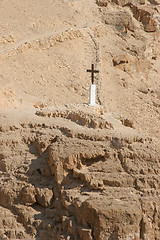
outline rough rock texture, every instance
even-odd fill
[[[16,110],[16,120],[9,121],[9,112],[6,116],[8,121],[3,121],[1,127],[1,171],[0,192],[1,196],[0,201],[2,212],[12,216],[7,218],[2,214],[1,230],[1,239],[58,239],[80,239],[85,240],[124,239],[143,239],[158,240],[160,235],[160,149],[159,141],[141,133],[135,129],[129,120],[114,116],[110,113],[105,113],[102,107],[91,107],[85,105],[67,105],[61,108],[48,108],[34,112],[30,112],[30,118]],[[88,124],[88,120],[93,120],[96,124]],[[10,218],[12,223],[8,222]]]
[[[47,0],[43,1],[35,0],[13,0],[0,0],[0,64],[1,68],[0,77],[0,240],[16,239],[39,240],[160,240],[160,131],[159,127],[160,103],[160,86],[159,82],[160,70],[160,0]],[[86,71],[93,62],[99,71],[95,78],[95,82],[97,86],[96,99],[100,107],[92,107],[87,105],[90,85],[90,76]]]
[[[130,7],[133,13],[133,15],[137,20],[142,22],[144,26],[144,30],[147,32],[155,32],[157,29],[157,24],[155,20],[153,18],[153,12],[150,11],[150,8],[147,8],[147,10],[143,9],[143,8],[133,4],[130,4]]]

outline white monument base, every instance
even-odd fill
[[[95,103],[96,95],[96,85],[92,84],[90,86],[90,92],[89,105],[96,106],[97,106],[96,101]]]

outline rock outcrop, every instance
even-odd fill
[[[144,30],[147,32],[155,32],[157,29],[157,24],[153,17],[153,10],[152,12],[150,8],[145,9],[141,7],[140,7],[137,5],[135,5],[131,3],[130,6],[131,9],[133,13],[133,15],[136,19],[137,20],[141,22],[142,22],[143,26],[144,26]]]
[[[40,1],[36,0],[29,1],[13,0],[0,0],[0,7],[1,22],[0,27],[0,64],[1,68],[0,79],[0,240],[15,240],[19,239],[28,240],[160,240],[160,142],[159,138],[160,94],[159,78],[160,74],[160,37],[159,33],[160,25],[160,11],[159,0],[69,0],[65,1],[53,0]],[[91,81],[86,71],[92,62],[99,71],[95,78],[97,107],[88,106],[89,89]]]
[[[79,239],[83,240],[126,239],[148,239],[152,240],[159,239],[160,214],[159,210],[160,204],[159,199],[160,187],[160,150],[158,142],[134,129],[129,119],[115,118],[110,114],[104,113],[102,107],[92,108],[85,105],[74,105],[62,107],[38,110],[32,119],[25,120],[20,116],[17,123],[3,123],[1,130],[1,164],[1,180],[0,189],[1,197],[0,201],[3,211],[8,211],[14,218],[13,224],[14,233],[6,228],[4,222],[1,223],[1,239],[44,239]],[[92,125],[88,124],[89,119],[98,122]],[[20,223],[21,235],[18,230]],[[77,112],[75,120],[74,112]],[[86,122],[82,121],[82,115]]]

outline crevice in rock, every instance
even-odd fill
[[[142,218],[139,225],[140,227],[140,238],[141,240],[145,240],[145,235],[144,237],[145,231],[145,224],[143,220],[143,216]]]
[[[97,162],[101,161],[104,162],[106,160],[105,157],[106,156],[98,155],[97,156],[89,158],[81,158],[81,160],[82,164],[86,166],[90,166]]]

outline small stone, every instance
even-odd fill
[[[87,228],[77,227],[78,232],[80,236],[80,239],[83,240],[92,240],[93,239],[91,233],[92,233],[92,229]]]

